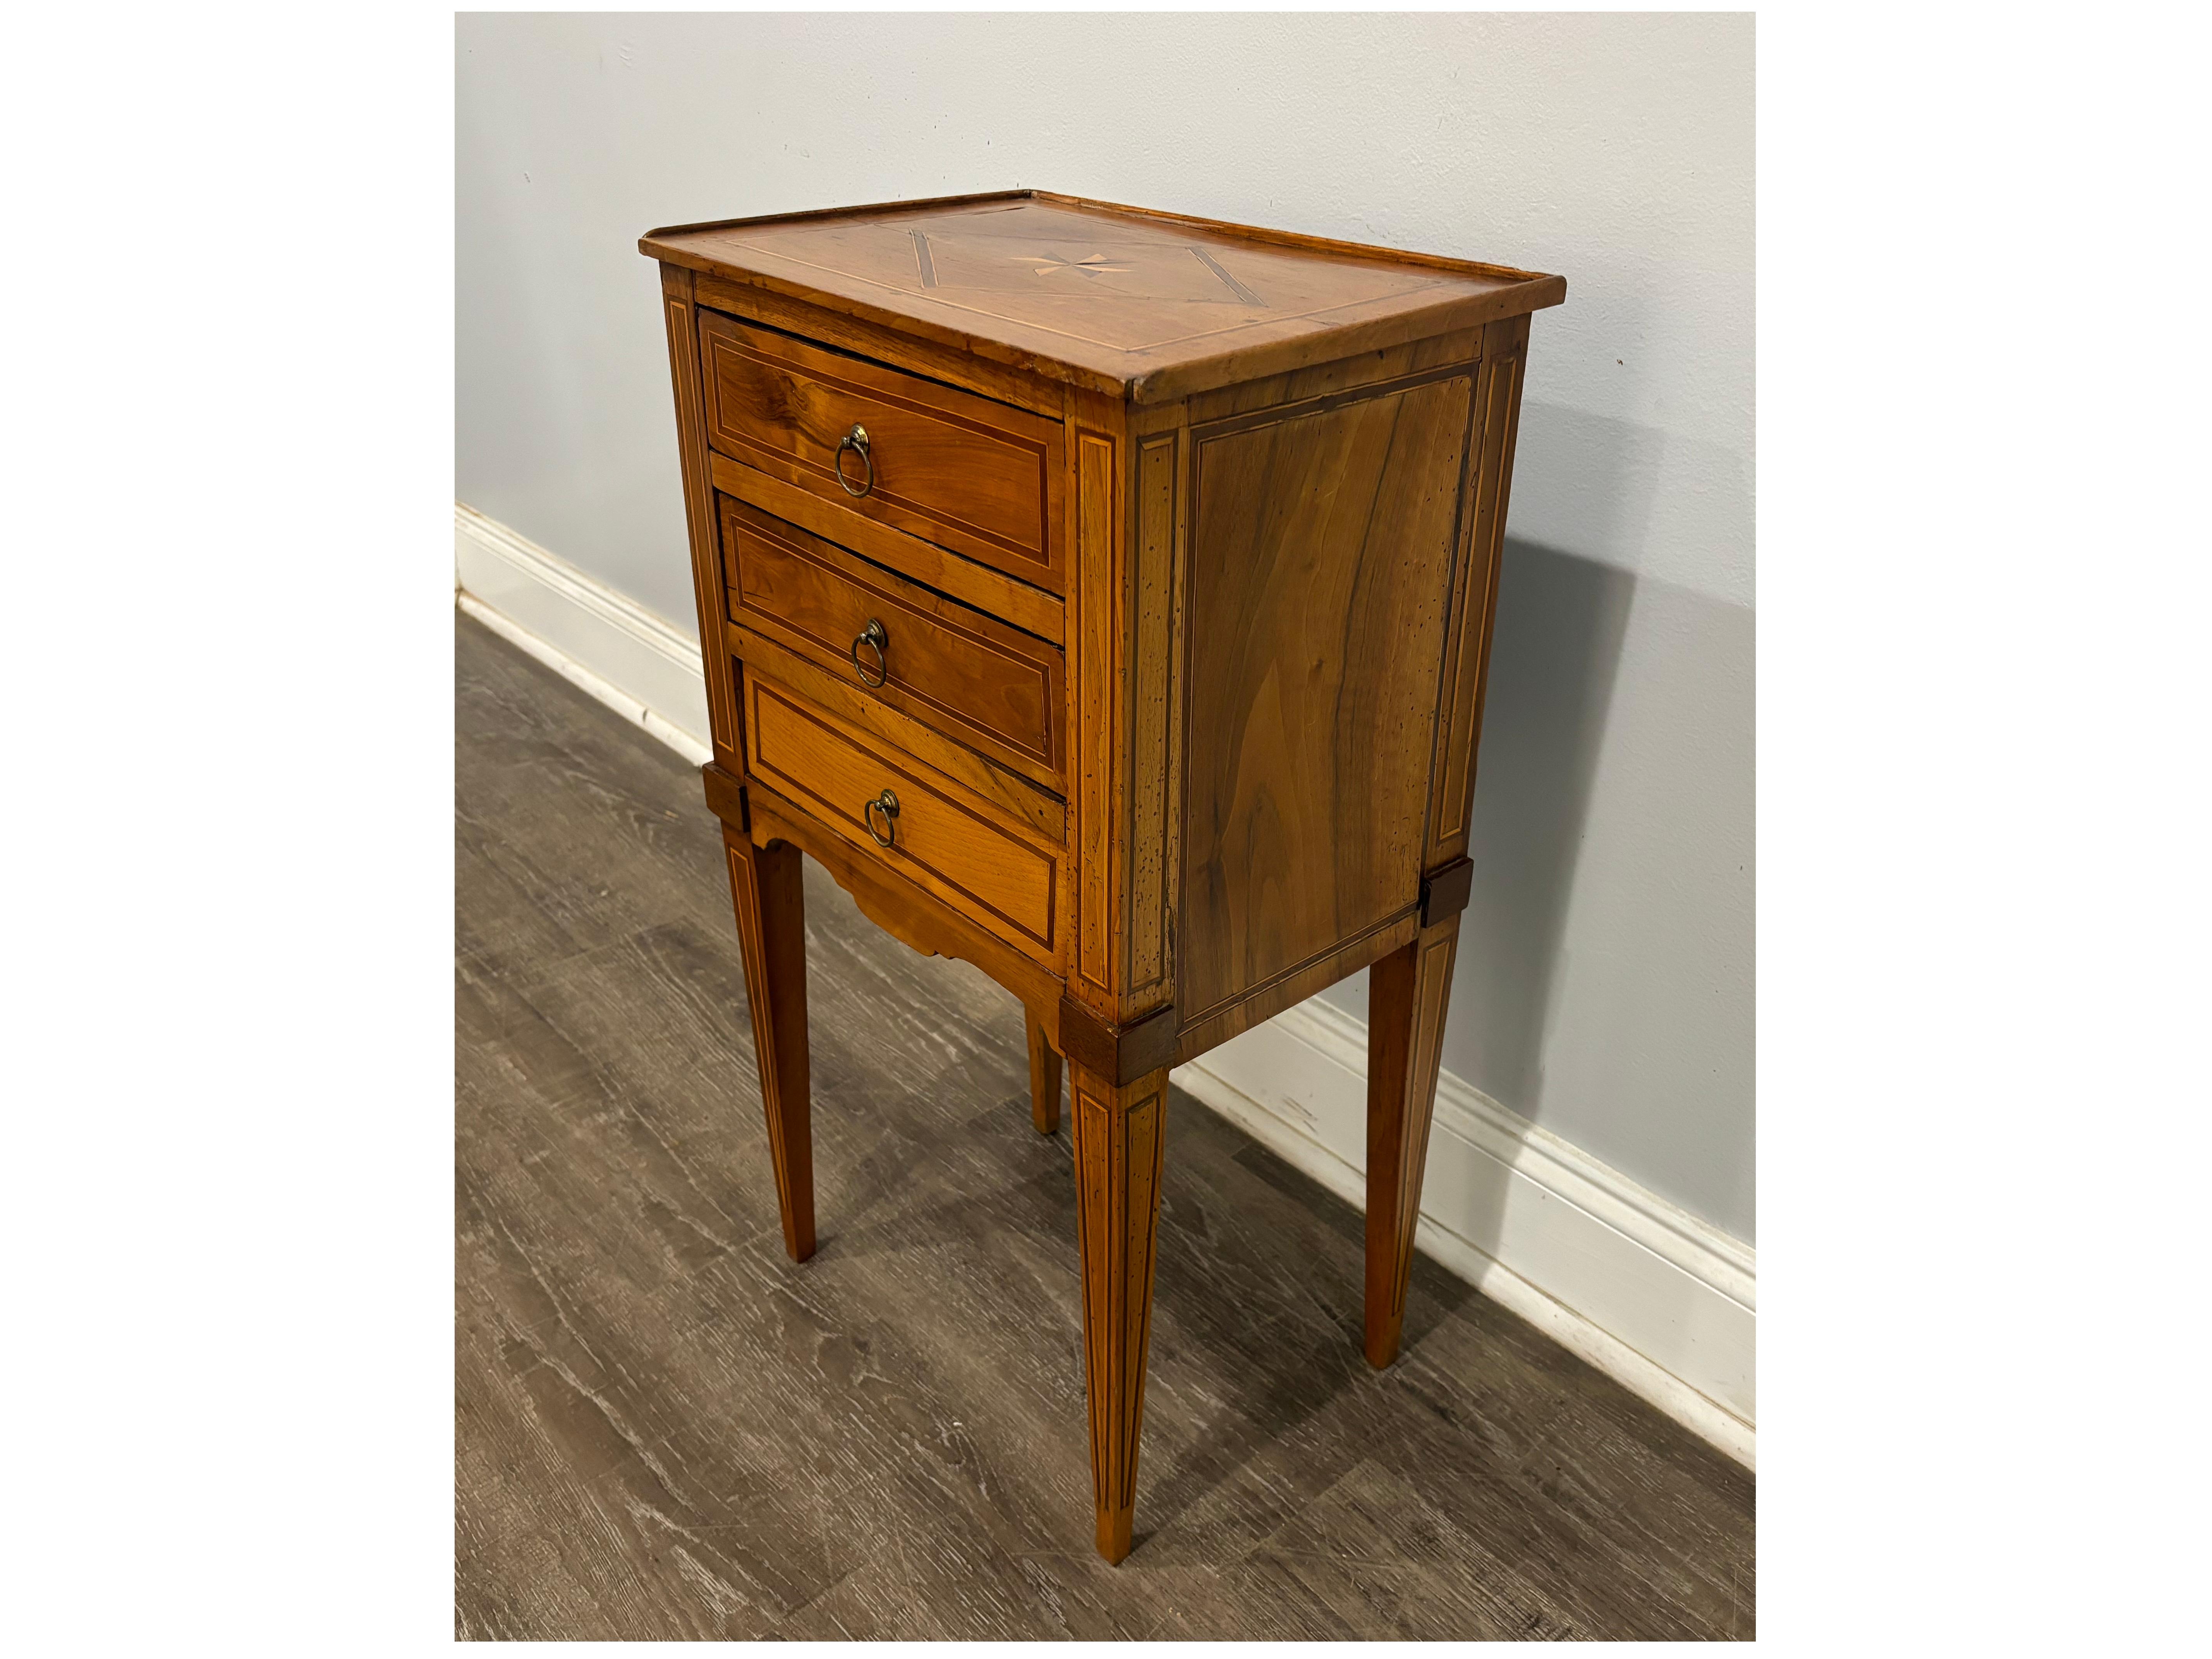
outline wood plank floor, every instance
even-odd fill
[[[916,957],[878,931],[810,861],[806,886],[819,1252],[802,1267],[783,1255],[722,852],[695,772],[658,743],[465,618],[457,637],[456,1632],[465,1638],[1751,1638],[1754,1484],[1744,1471],[1430,1262],[1416,1271],[1400,1364],[1379,1376],[1360,1357],[1361,1217],[1185,1096],[1171,1100],[1134,1553],[1116,1570],[1093,1553],[1070,1148],[1030,1128],[1020,1006],[967,964]]]

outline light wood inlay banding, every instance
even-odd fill
[[[1129,1549],[1144,1396],[1162,1164],[1166,1073],[1156,1070],[1133,1084],[1116,1088],[1079,1066],[1073,1069],[1079,1231],[1082,1253],[1086,1385],[1099,1550],[1109,1560],[1119,1561]]]
[[[1115,514],[1116,445],[1109,438],[1085,430],[1078,435],[1078,565],[1080,580],[1079,679],[1082,737],[1077,811],[1082,875],[1079,966],[1081,976],[1100,994],[1111,995],[1112,871],[1109,856],[1113,817],[1115,689],[1118,680],[1119,595],[1111,571]]]
[[[1176,591],[1175,502],[1177,441],[1173,434],[1144,442],[1139,453],[1137,536],[1135,546],[1127,780],[1129,807],[1129,888],[1125,975],[1130,1013],[1149,1010],[1172,973],[1168,957],[1171,885],[1168,871],[1169,804],[1173,773],[1170,745],[1175,726],[1175,653],[1170,632]]]
[[[1453,594],[1453,610],[1437,722],[1428,828],[1422,858],[1430,869],[1465,854],[1488,648],[1502,559],[1506,497],[1524,360],[1525,318],[1494,325],[1486,344],[1505,348],[1484,363],[1478,398],[1479,423]]]
[[[787,1252],[793,1261],[805,1261],[815,1249],[812,1182],[804,910],[799,852],[788,844],[755,848],[742,832],[726,823],[723,833],[735,915],[748,984],[765,1119]]]

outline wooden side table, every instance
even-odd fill
[[[814,856],[878,924],[915,950],[969,959],[1024,1002],[1036,1129],[1057,1129],[1062,1056],[1070,1068],[1097,1548],[1115,1562],[1130,1548],[1169,1071],[1361,968],[1371,971],[1365,1355],[1378,1368],[1395,1358],[1459,920],[1470,886],[1466,836],[1530,312],[1564,301],[1564,278],[1023,191],[667,228],[640,242],[659,262],[714,742],[705,794],[723,823],[787,1249],[799,1261],[814,1249],[800,851]]]

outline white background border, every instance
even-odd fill
[[[1760,1211],[1769,1284],[1759,1613],[1766,1640],[1832,1650],[2005,1645],[2165,1651],[2194,1627],[2198,1497],[2207,1474],[2201,1361],[2205,878],[2205,331],[2200,325],[2203,18],[2184,9],[2014,11],[1926,6],[1771,9],[1760,14]],[[173,1649],[181,1632],[244,1652],[442,1646],[451,1637],[450,981],[451,14],[387,6],[373,12],[45,11],[18,19],[0,135],[14,159],[5,522],[10,592],[9,1204],[17,1506],[12,1626],[27,1648]]]

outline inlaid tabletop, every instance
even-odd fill
[[[1382,337],[1400,324],[1433,329],[1439,308],[1465,310],[1455,327],[1560,301],[1564,279],[1496,266],[1307,239],[1030,192],[757,220],[649,233],[640,246],[659,258],[801,295],[934,336],[1088,372],[1076,378],[1129,390],[1166,372],[1346,330]]]

